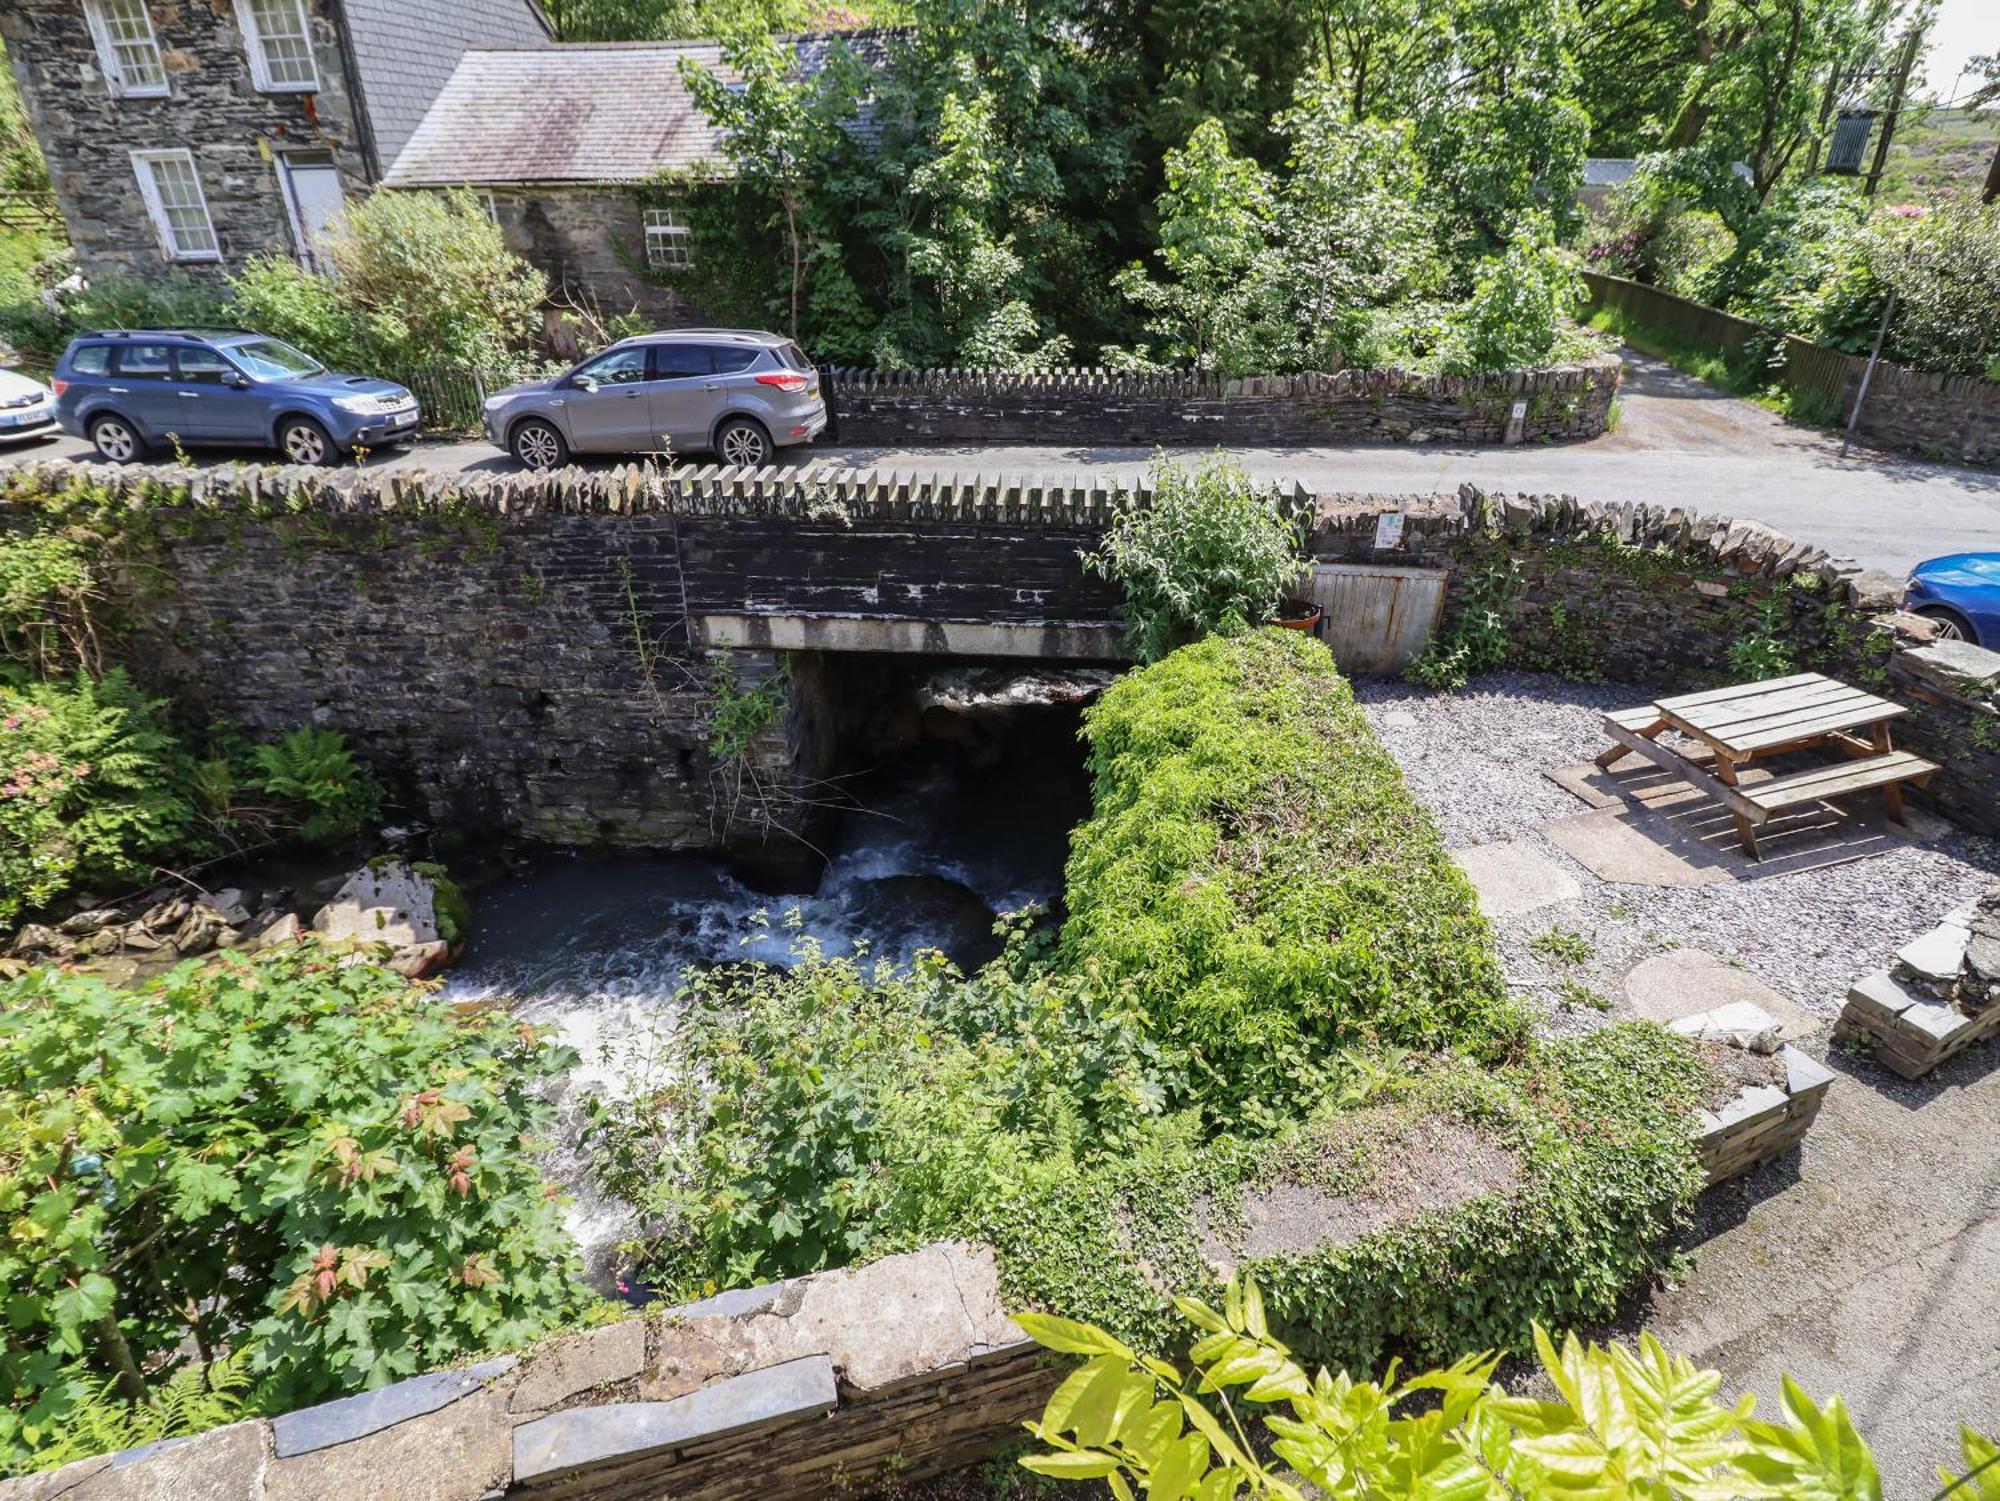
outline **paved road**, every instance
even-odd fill
[[[1426,493],[1452,490],[1465,481],[1505,490],[1571,493],[1585,500],[1650,502],[1757,520],[1869,566],[1900,572],[1923,558],[1961,550],[2000,551],[2000,473],[1857,450],[1843,458],[1838,441],[1815,430],[1791,426],[1763,408],[1727,395],[1642,354],[1625,351],[1628,371],[1618,431],[1588,443],[1495,450],[1440,447],[1251,449],[1237,455],[1260,478],[1295,479],[1321,492]],[[1048,475],[1137,472],[1152,456],[1142,448],[1010,447],[885,448],[848,445],[815,448],[809,462],[902,471]],[[502,470],[513,463],[483,442],[424,443],[408,454],[376,456],[374,466]],[[66,439],[22,450],[25,455],[88,457],[85,443]]]

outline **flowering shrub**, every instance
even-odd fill
[[[161,702],[145,698],[119,669],[97,682],[80,673],[75,679],[0,688],[0,921],[7,921],[81,883],[128,881],[141,877],[189,831],[194,811],[176,784],[177,747],[163,720]]]
[[[0,1271],[11,1325],[0,1363],[0,1468],[58,1438],[68,1416],[109,1378],[127,1400],[142,1400],[185,1364],[248,1348],[257,1404],[269,1410],[392,1381],[466,1354],[522,1344],[578,1307],[572,1250],[530,1154],[550,1108],[534,1088],[575,1059],[497,1013],[466,1018],[384,969],[347,966],[307,945],[250,960],[228,954],[207,967],[185,966],[133,993],[88,978],[38,971],[0,990]]]

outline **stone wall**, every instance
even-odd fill
[[[315,94],[259,93],[254,86],[234,6],[223,0],[149,7],[170,83],[169,97],[113,97],[104,81],[80,0],[12,0],[0,8],[0,29],[85,273],[158,277],[164,265],[159,241],[137,186],[131,151],[183,147],[192,151],[222,252],[222,262],[186,262],[187,273],[215,279],[258,252],[292,253],[293,238],[274,157],[286,151],[330,152],[349,193],[361,192],[373,176],[331,0],[308,0],[321,90]]]
[[[1440,441],[1480,444],[1595,437],[1605,431],[1621,368],[1615,356],[1543,371],[1512,371],[1480,376],[1427,376],[1385,369],[1234,380],[1188,374],[1130,375],[1094,369],[1029,373],[976,370],[885,372],[835,369],[830,384],[839,438],[845,444],[919,445],[957,442],[1197,447]]]
[[[1121,500],[1107,485],[704,469],[662,478],[642,469],[478,476],[369,471],[97,469],[50,463],[8,471],[0,496],[27,500],[81,482],[137,509],[142,552],[126,579],[134,668],[158,687],[270,736],[311,721],[343,729],[370,765],[438,822],[564,845],[744,849],[781,836],[784,793],[833,773],[833,750],[813,727],[838,720],[818,653],[866,651],[1100,659],[1117,651],[1118,594],[1078,564]],[[1282,502],[1310,521],[1319,560],[1438,567],[1457,585],[1474,573],[1518,570],[1510,630],[1522,665],[1642,684],[1703,685],[1742,678],[1730,648],[1754,632],[1776,631],[1799,662],[1909,703],[1897,742],[1944,766],[1924,796],[1966,826],[2000,833],[2000,656],[1962,643],[1930,643],[1928,622],[1895,613],[1901,580],[1859,572],[1761,526],[1651,507],[1586,505],[1564,497],[1313,497],[1293,486]],[[747,679],[789,663],[792,712],[757,740],[752,764],[777,796],[745,807],[708,750],[716,694],[711,653],[735,650]],[[1383,522],[1403,519],[1391,548]]]
[[[752,762],[766,796],[751,798],[709,751],[717,689],[709,647],[731,646],[744,684],[774,670],[778,660],[754,639],[775,621],[901,622],[913,633],[902,649],[952,651],[960,621],[1042,642],[1115,637],[1116,595],[1076,563],[1111,504],[1104,490],[1057,494],[1038,486],[965,487],[946,497],[864,477],[803,484],[794,475],[730,485],[695,474],[660,482],[639,469],[542,477],[377,476],[358,471],[74,469],[56,464],[11,472],[13,498],[56,490],[78,478],[140,508],[124,590],[133,670],[198,711],[230,715],[266,737],[309,722],[341,728],[367,763],[435,823],[472,832],[508,833],[556,845],[757,850],[783,837],[792,793],[834,771],[815,696],[829,690],[810,650],[790,659],[791,714],[759,737]]]
[[[509,246],[549,276],[557,302],[591,307],[604,319],[636,312],[662,328],[706,321],[696,308],[645,273],[644,204],[634,192],[619,187],[562,186],[491,189],[495,217]]]
[[[76,1463],[44,1475],[0,1482],[0,1501],[135,1501],[156,1496],[225,1501],[474,1501],[504,1496],[590,1501],[670,1495],[677,1501],[729,1501],[754,1494],[796,1501],[866,1492],[872,1482],[913,1480],[971,1464],[1022,1438],[1021,1423],[1038,1415],[1064,1370],[1042,1357],[1003,1310],[991,1251],[962,1243],[943,1243],[861,1267],[738,1292],[552,1339],[534,1349],[283,1415]]]
[[[1514,572],[1517,581],[1508,608],[1512,649],[1521,665],[1624,682],[1698,688],[1743,679],[1730,647],[1753,635],[1772,633],[1804,670],[1822,671],[1907,704],[1914,711],[1896,722],[1895,742],[1943,766],[1923,796],[1963,826],[2000,835],[2000,654],[1963,643],[1935,643],[1930,622],[1898,612],[1904,581],[1892,575],[1858,569],[1763,525],[1649,505],[1583,503],[1571,497],[1490,495],[1468,486],[1456,497],[1319,497],[1311,548],[1323,562],[1419,563],[1448,571],[1456,598],[1472,575]],[[1395,547],[1377,548],[1384,514],[1404,517]]]

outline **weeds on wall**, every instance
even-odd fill
[[[1526,587],[1518,560],[1510,559],[1504,567],[1490,567],[1474,574],[1462,588],[1458,608],[1424,650],[1405,669],[1406,679],[1434,691],[1461,692],[1473,675],[1501,667],[1507,660],[1511,644],[1510,614]]]

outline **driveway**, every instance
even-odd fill
[[[1495,449],[1441,447],[1263,448],[1237,451],[1240,460],[1256,477],[1300,482],[1320,492],[1412,494],[1455,490],[1463,482],[1501,490],[1567,493],[1586,500],[1648,502],[1755,520],[1865,565],[1899,573],[1925,558],[1959,550],[2000,551],[2000,473],[1856,449],[1843,457],[1837,437],[1787,423],[1771,413],[1629,349],[1618,430],[1587,443]],[[907,474],[1129,475],[1145,468],[1153,453],[1143,448],[949,446],[924,448],[827,445],[796,462],[891,469]],[[512,461],[482,441],[426,442],[407,454],[376,456],[369,467],[487,470],[511,469]],[[88,444],[65,438],[6,456],[89,458]],[[269,457],[229,452],[220,461]]]

